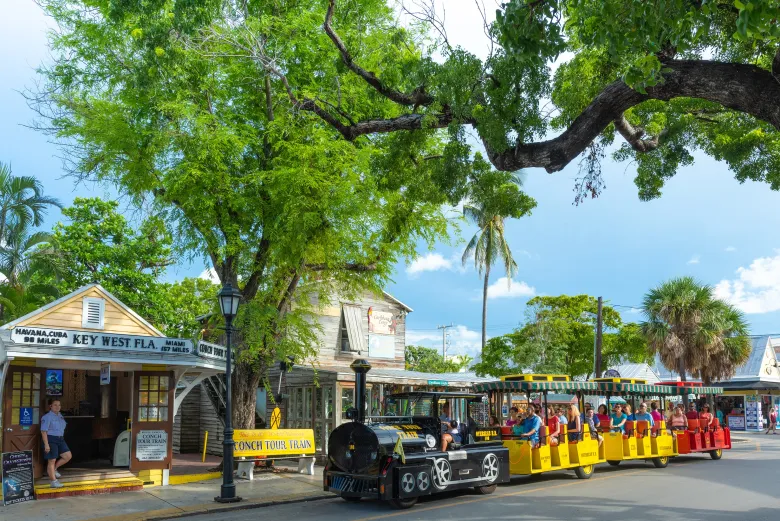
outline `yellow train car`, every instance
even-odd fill
[[[510,475],[518,476],[563,470],[572,470],[580,479],[587,479],[594,473],[595,465],[606,462],[605,446],[599,443],[597,433],[585,432],[576,440],[570,441],[565,424],[560,426],[560,434],[557,440],[552,439],[549,434],[547,425],[543,425],[539,433],[539,443],[537,444],[515,435],[510,427],[502,427],[502,436],[503,444],[509,451]],[[551,378],[542,378],[543,375],[513,375],[496,382],[490,382],[474,385],[475,392],[488,393],[490,402],[495,405],[504,402],[504,394],[523,393],[541,393],[546,410],[546,398],[548,392],[571,393],[596,390],[596,384],[589,382],[572,382],[564,376],[565,380],[560,380],[561,375],[546,375]]]

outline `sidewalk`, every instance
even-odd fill
[[[254,481],[236,480],[237,492],[244,500],[234,504],[218,504],[212,499],[219,494],[221,479],[217,479],[174,486],[146,488],[142,491],[75,497],[69,497],[24,503],[0,508],[0,519],[9,520],[40,521],[44,520],[69,521],[91,520],[108,521],[138,521],[168,519],[200,513],[258,507],[285,502],[314,500],[333,497],[333,494],[322,491],[322,467],[315,467],[315,476],[309,476],[295,473],[296,467],[279,467],[288,468],[293,472],[281,473],[256,472]]]

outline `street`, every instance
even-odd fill
[[[513,480],[511,484],[500,487],[492,496],[482,496],[469,492],[436,495],[421,501],[411,510],[399,511],[374,500],[351,504],[338,498],[270,507],[188,517],[192,521],[224,519],[239,521],[259,518],[283,520],[316,519],[320,521],[371,521],[383,519],[408,520],[446,519],[451,520],[516,519],[533,520],[678,519],[690,521],[775,520],[780,510],[780,494],[777,469],[780,462],[780,436],[751,435],[746,442],[738,443],[719,461],[713,461],[706,455],[674,458],[666,469],[655,469],[648,463],[634,462],[615,468],[605,465],[599,466],[591,480],[577,480],[571,472],[558,472]]]

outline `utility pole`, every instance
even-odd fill
[[[603,327],[603,319],[602,312],[603,300],[600,295],[598,298],[596,331],[595,345],[596,343],[595,364],[595,373],[597,378],[602,377],[602,343],[603,337],[602,333]]]
[[[447,329],[455,326],[451,323],[450,325],[443,325],[437,326],[437,329],[442,329],[442,356],[446,361],[446,356],[447,344],[448,336]]]

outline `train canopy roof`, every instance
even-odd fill
[[[612,381],[608,382],[604,381],[597,382],[589,381],[494,381],[474,384],[473,388],[477,392],[488,392],[492,391],[507,392],[545,392],[568,393],[582,392],[587,394],[606,393],[618,395],[653,396],[666,396],[695,394],[706,395],[722,394],[723,389],[718,387],[703,387],[659,385],[634,383],[628,383]]]
[[[515,380],[511,381],[497,381],[473,384],[475,392],[502,391],[521,391],[536,392],[553,391],[564,394],[571,394],[577,391],[596,391],[597,387],[596,383],[583,381],[532,381]]]

